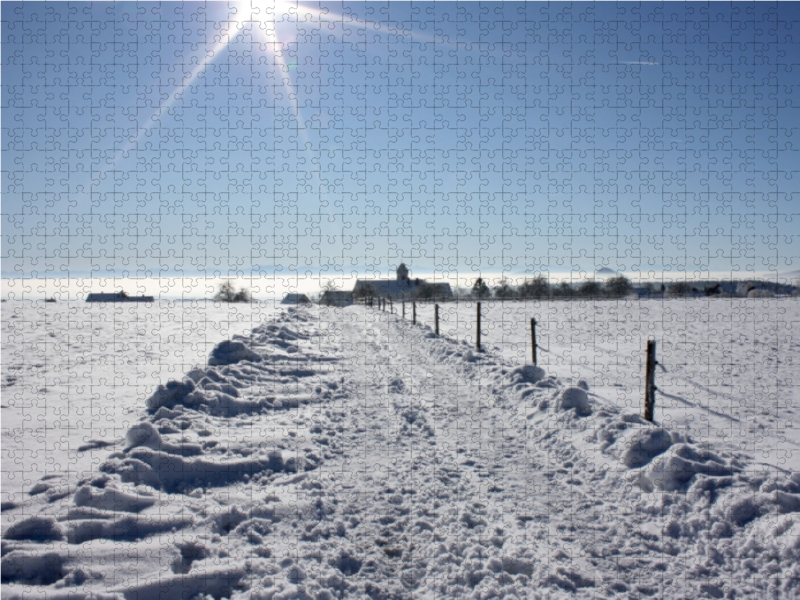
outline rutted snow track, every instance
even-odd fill
[[[353,307],[346,309],[290,309],[245,337],[224,341],[213,350],[208,365],[160,388],[147,400],[147,415],[131,428],[94,477],[66,491],[41,481],[27,506],[4,513],[2,557],[3,597],[105,594],[129,598],[190,597],[316,598],[573,597],[800,596],[800,473],[755,472],[751,456],[726,454],[642,421],[638,416],[595,402],[584,386],[566,387],[536,367],[510,365],[491,353],[474,354],[466,344],[434,336],[430,330],[384,313]]]

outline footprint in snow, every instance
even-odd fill
[[[388,393],[395,393],[399,394],[405,392],[405,386],[403,380],[399,378],[393,378],[388,384]]]

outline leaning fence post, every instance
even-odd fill
[[[406,304],[404,299],[402,302],[402,318],[405,319],[406,317]]]
[[[534,366],[537,365],[537,354],[536,331],[536,319],[531,317],[531,337],[532,359],[532,363]]]
[[[416,324],[417,320],[416,319],[416,303],[414,300],[412,303],[412,323],[415,324]]]
[[[439,337],[439,305],[435,303],[435,335]]]
[[[389,299],[390,314],[393,314],[393,301],[391,297]]]
[[[655,395],[656,388],[655,383],[655,368],[657,363],[656,358],[656,342],[653,340],[647,340],[647,347],[646,370],[645,393],[645,405],[644,416],[645,420],[652,422],[654,417]]]
[[[477,320],[476,318],[477,326],[476,344],[476,348],[479,352],[481,349],[481,302],[477,302]]]

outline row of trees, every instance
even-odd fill
[[[483,278],[478,278],[470,289],[459,289],[456,296],[464,298],[481,299],[495,298],[502,300],[524,299],[615,298],[624,298],[633,291],[633,284],[625,276],[616,276],[601,282],[594,280],[586,280],[576,285],[566,282],[551,284],[544,275],[526,280],[516,287],[504,278],[495,287],[490,287]],[[711,296],[724,294],[721,283],[701,291],[688,282],[673,282],[667,286],[649,283],[644,286],[649,295],[659,297],[683,297],[697,295]],[[231,281],[221,283],[213,300],[228,302],[251,302],[252,298],[248,288],[241,288],[237,291]],[[405,299],[436,300],[436,288],[432,284],[417,280],[417,284]],[[741,282],[736,291],[726,294],[734,296],[745,296],[760,292],[766,295],[773,295],[764,282]],[[356,299],[363,299],[380,296],[370,285],[361,287],[356,295]],[[323,286],[323,291],[335,291],[339,289],[331,280]],[[800,294],[800,287],[784,286],[788,290],[782,293]],[[48,298],[45,302],[55,302],[55,299]]]
[[[414,287],[411,287],[403,293],[403,298],[407,300],[419,299],[422,300],[434,300],[441,297],[442,291],[438,291],[439,296],[437,296],[437,288],[433,284],[416,279]],[[380,293],[371,285],[366,285],[361,287],[354,295],[355,300],[362,300],[379,297]]]
[[[612,277],[604,282],[599,282],[595,280],[586,280],[575,286],[568,282],[561,282],[553,286],[546,277],[540,276],[531,279],[527,279],[517,287],[513,285],[505,278],[492,288],[481,277],[476,280],[471,290],[470,297],[480,299],[493,297],[501,300],[522,299],[537,299],[594,298],[622,298],[634,291],[630,280],[623,276]]]

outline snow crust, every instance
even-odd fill
[[[97,467],[77,476],[47,472],[21,492],[3,493],[2,597],[192,598],[199,594],[216,598],[481,598],[800,597],[800,468],[791,437],[770,440],[785,451],[782,464],[766,463],[749,436],[770,430],[739,428],[739,438],[688,425],[700,417],[731,426],[718,402],[712,412],[707,391],[682,400],[683,420],[675,407],[663,408],[655,425],[642,420],[640,403],[631,406],[626,388],[615,388],[606,367],[558,374],[557,360],[534,367],[511,359],[490,335],[483,353],[457,337],[435,337],[427,324],[414,325],[389,314],[356,306],[287,308],[242,333],[209,344],[206,365],[189,365],[138,397],[139,404],[106,436],[84,436]],[[796,351],[791,346],[780,358],[794,370]],[[777,390],[783,399],[794,397],[790,383]],[[796,305],[779,305],[792,319],[799,315]],[[4,360],[4,382],[13,377]]]

